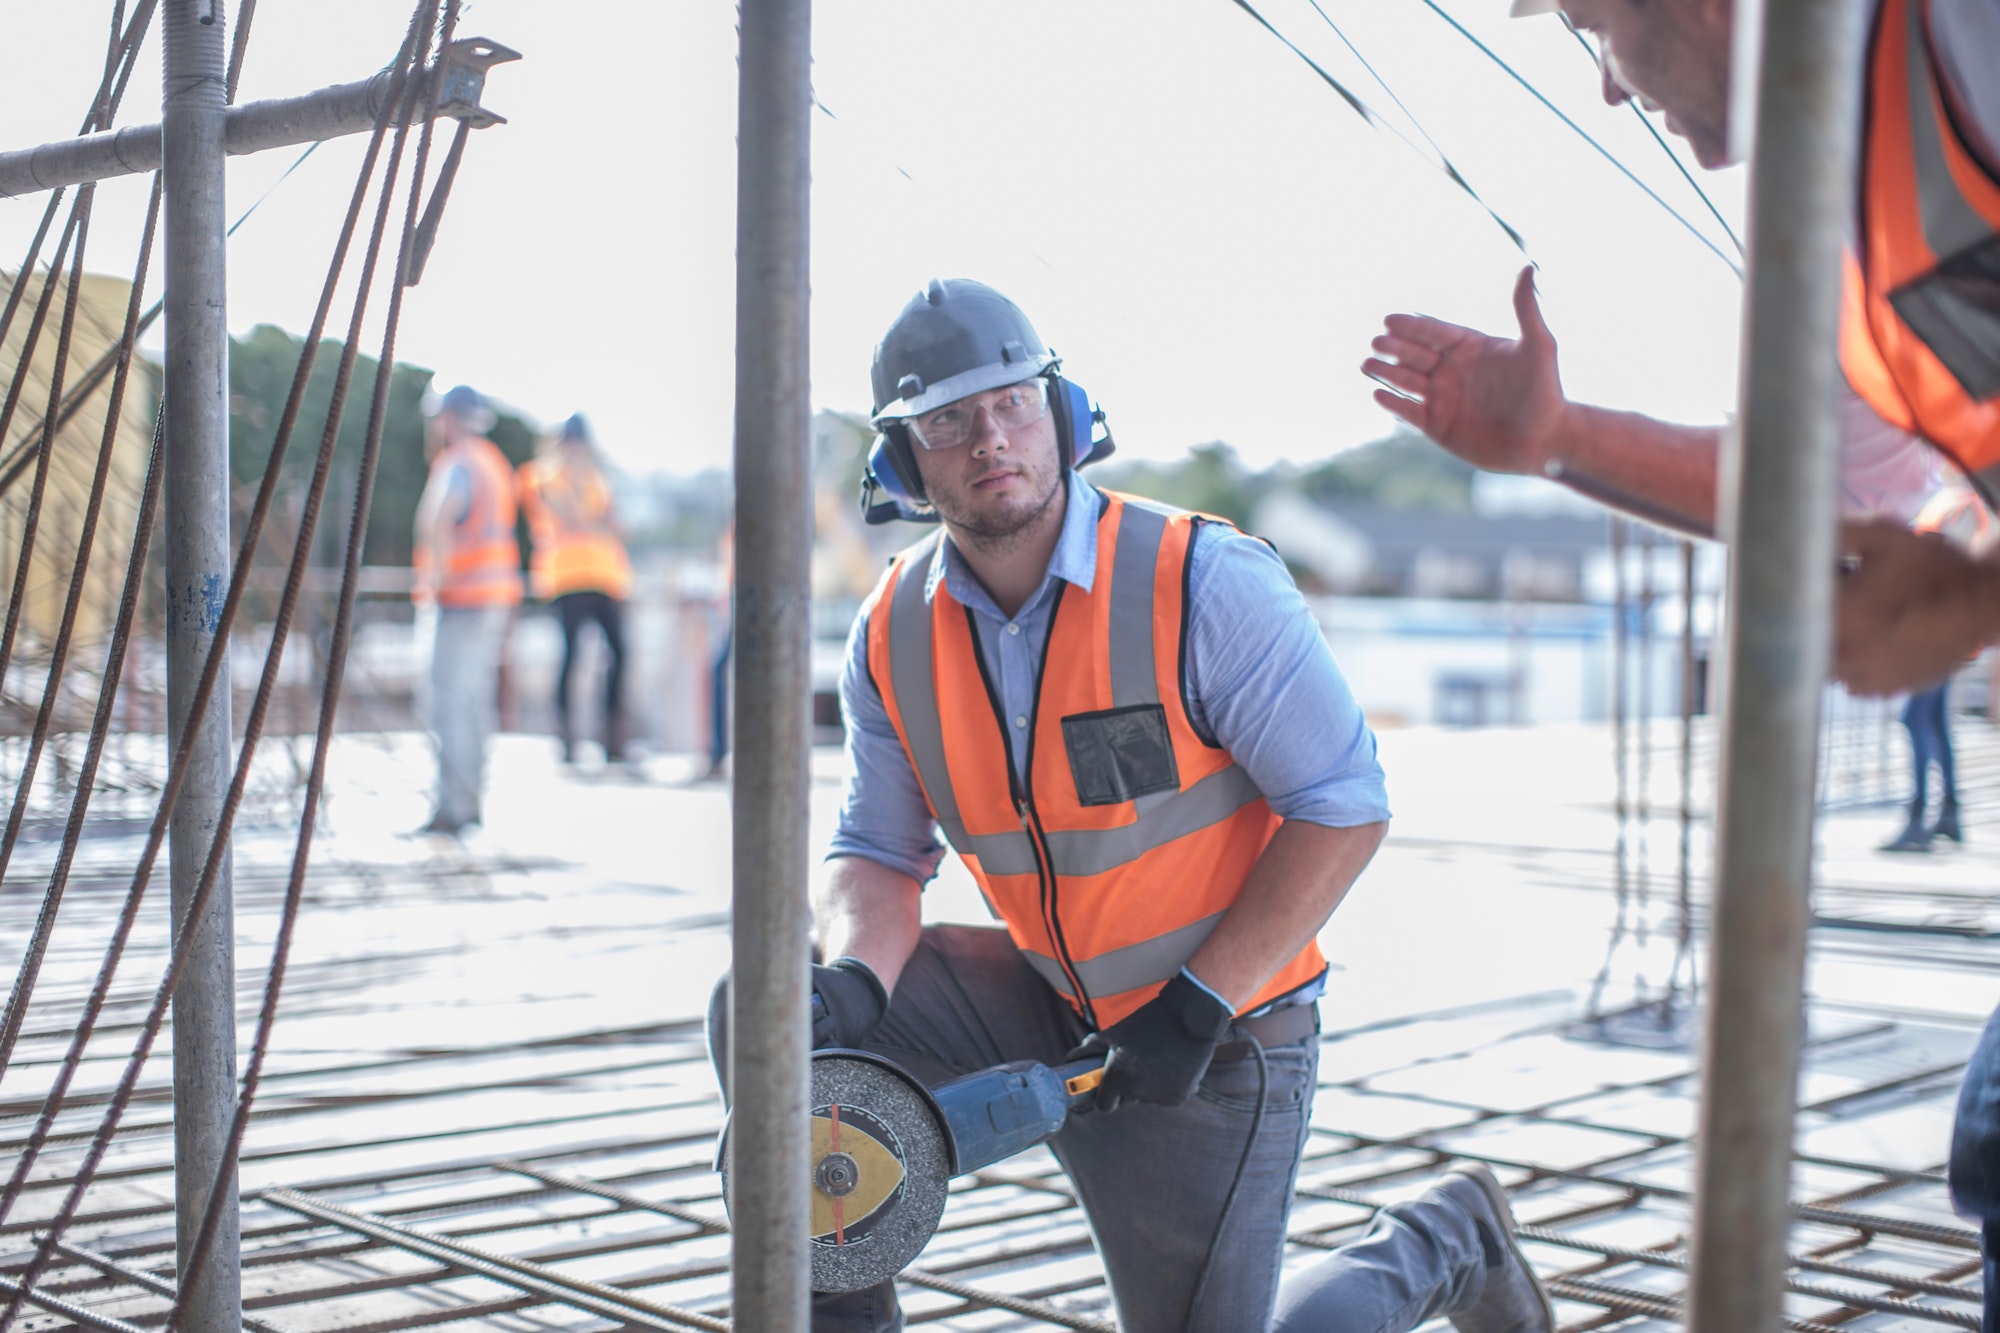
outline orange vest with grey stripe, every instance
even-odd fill
[[[470,481],[471,500],[464,520],[447,526],[447,564],[438,585],[437,603],[447,608],[518,605],[522,598],[523,586],[515,527],[517,510],[514,471],[496,445],[480,436],[445,447],[432,462],[434,470],[457,464],[463,467]],[[418,530],[413,555],[418,601],[430,586],[431,544],[427,533]]]
[[[1007,719],[981,653],[969,610],[952,596],[941,577],[927,599],[926,586],[942,531],[897,557],[874,596],[868,616],[868,666],[938,824],[1034,969],[1094,1027],[1108,1027],[1140,1007],[1183,967],[1234,902],[1281,821],[1229,753],[1200,736],[1189,718],[1184,690],[1188,557],[1199,516],[1107,491],[1098,523],[1096,568],[1090,592],[1058,580],[1030,721],[1025,783],[1010,764]],[[1245,1007],[1246,1013],[1315,980],[1326,968],[1317,944],[1308,944]]]
[[[1954,123],[1927,28],[1927,0],[1881,0],[1869,46],[1858,250],[1846,256],[1840,358],[1850,384],[1886,420],[1940,447],[1989,487],[2000,487],[2000,174],[2000,163],[1982,163]]]

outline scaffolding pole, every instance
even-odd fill
[[[386,100],[396,96],[394,72],[384,70],[367,78],[294,97],[258,101],[224,110],[222,139],[225,153],[234,156],[371,132]],[[161,167],[164,139],[161,124],[124,127],[0,154],[0,198],[17,197],[65,186],[149,172]],[[421,119],[430,103],[430,82],[440,78],[438,114],[483,128],[503,120],[478,105],[487,66],[519,58],[516,52],[484,37],[454,41],[443,58],[426,71],[413,104],[415,118]]]
[[[1852,0],[1737,0],[1737,75],[1757,78],[1738,441],[1725,468],[1732,604],[1689,1322],[1698,1333],[1764,1333],[1780,1324],[1800,1043],[1818,733],[1836,568],[1837,328],[1844,226],[1852,211],[1861,7]]]
[[[226,45],[220,0],[167,0],[164,6],[163,126],[165,504],[169,737],[181,738],[215,634],[230,574],[224,147]],[[187,1287],[185,1333],[241,1333],[239,1216],[233,1174],[222,1175],[236,1093],[232,874],[225,856],[202,918],[189,926],[197,935],[173,1001],[175,1183],[179,1280]],[[192,752],[169,837],[172,915],[177,932],[198,889],[231,774],[230,682],[225,658],[201,725],[189,742]],[[203,1272],[189,1273],[187,1261],[218,1178],[229,1191]]]
[[[732,1103],[733,1326],[762,1333],[805,1333],[808,1314],[808,790],[811,497],[808,388],[810,0],[742,0],[740,59],[735,427],[736,561],[734,621],[733,954],[730,1041]]]

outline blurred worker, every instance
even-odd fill
[[[556,684],[556,705],[563,763],[573,762],[578,734],[571,707],[571,681],[585,625],[595,621],[601,632],[609,660],[602,686],[603,743],[607,762],[623,761],[629,740],[622,688],[625,658],[623,603],[631,588],[630,562],[618,530],[613,501],[588,423],[582,414],[573,414],[546,440],[539,454],[520,468],[520,494],[532,537],[531,575],[534,592],[557,608],[563,629],[564,650]]]
[[[1845,261],[1840,356],[1855,401],[1843,404],[1843,478],[1869,471],[1867,437],[1888,429],[1915,435],[1949,456],[1988,497],[2000,482],[2000,0],[1871,0],[1853,246]],[[1635,507],[1712,527],[1721,432],[1570,402],[1559,383],[1555,342],[1538,309],[1530,271],[1522,271],[1514,291],[1520,338],[1509,341],[1418,315],[1391,315],[1363,370],[1386,386],[1376,400],[1455,454],[1482,468],[1558,476],[1585,494],[1629,496]],[[1834,671],[1855,692],[1881,694],[1933,685],[2000,632],[2000,555],[1974,557],[1934,533],[1914,533],[1891,515],[1842,525],[1841,549],[1857,563],[1838,583]],[[1600,40],[1605,99],[1663,110],[1668,128],[1687,139],[1705,168],[1728,163],[1733,7],[1731,0],[1559,0],[1563,17]],[[1969,1065],[1962,1088],[1949,1166],[1954,1203],[1984,1225],[1986,1333],[2000,1333],[2000,1011],[1995,1012]],[[1558,0],[1513,0],[1515,14],[1554,11]]]
[[[1840,358],[1856,400],[1843,404],[1843,474],[1897,467],[1887,431],[1919,436],[1991,488],[2000,480],[2000,21],[2000,0],[1873,0],[1856,215],[1863,230],[1846,263]],[[1709,528],[1715,514],[1720,428],[1689,427],[1569,401],[1560,386],[1555,340],[1541,318],[1529,269],[1514,290],[1520,337],[1506,340],[1422,316],[1392,315],[1363,370],[1386,386],[1375,398],[1446,448],[1482,468],[1557,476],[1587,495],[1632,497],[1635,509]],[[1975,560],[1936,537],[1907,531],[1905,514],[1843,525],[1842,548],[1859,563],[1839,584],[1835,674],[1859,693],[1880,694],[1930,685],[2000,632],[2000,559]],[[1606,100],[1658,107],[1707,168],[1727,165],[1732,11],[1730,0],[1560,0],[1564,18],[1600,39]],[[1554,10],[1556,0],[1514,0],[1515,14]]]
[[[1087,1215],[1123,1328],[1134,1333],[1267,1330],[1277,1300],[1285,1226],[1317,1084],[1318,1011],[1327,966],[1315,938],[1379,845],[1389,816],[1374,740],[1307,606],[1274,551],[1225,522],[1090,486],[1075,469],[1112,451],[1100,418],[1014,303],[977,281],[934,282],[903,309],[875,353],[871,517],[939,520],[943,528],[895,559],[852,631],[842,686],[851,774],[814,910],[824,965],[813,968],[814,1046],[874,1049],[929,1083],[1007,1061],[1108,1057],[1094,1110],[1074,1114],[1051,1144]],[[1390,1208],[1366,1240],[1334,1255],[1283,1303],[1282,1329],[1392,1333],[1445,1313],[1471,1333],[1552,1332],[1548,1302],[1515,1248],[1506,1197],[1483,1167],[1455,1171],[1420,1199]],[[922,924],[921,891],[944,855],[939,830],[963,859],[1006,929]],[[814,1298],[816,1330],[901,1329],[892,1281],[867,1291]]]
[[[1955,765],[1949,730],[1949,697],[1952,678],[1948,677],[1936,685],[1910,693],[1901,715],[1910,737],[1913,767],[1913,796],[1905,828],[1882,849],[1897,852],[1926,852],[1937,837],[1963,843],[1955,776]],[[1922,508],[1912,526],[1918,532],[1935,533],[1976,558],[1983,555],[1994,545],[1993,516],[1970,486],[1960,483],[1941,488]],[[1938,814],[1933,822],[1928,816],[1929,770],[1936,766],[1940,780]]]
[[[709,665],[709,743],[706,764],[696,777],[697,782],[724,778],[729,748],[730,725],[729,692],[733,643],[733,599],[735,522],[731,519],[718,543],[717,564],[720,572],[721,584],[710,619],[711,641],[720,644],[711,651]]]
[[[486,744],[497,723],[499,672],[508,622],[523,593],[519,552],[515,536],[516,506],[513,468],[487,435],[497,417],[480,393],[462,384],[427,405],[425,441],[430,470],[416,515],[413,597],[431,623],[428,717],[437,742],[439,766],[435,813],[423,831],[456,836],[468,825],[480,823]]]

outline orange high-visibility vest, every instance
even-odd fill
[[[550,599],[573,592],[598,591],[620,601],[630,593],[631,571],[626,549],[610,526],[611,498],[601,476],[590,470],[567,466],[560,455],[531,460],[520,468],[520,495],[533,541],[530,569],[536,595]]]
[[[519,554],[515,536],[516,508],[513,470],[496,445],[482,437],[473,437],[443,448],[432,462],[433,473],[455,464],[463,467],[471,482],[471,502],[464,520],[446,524],[447,564],[438,587],[437,603],[444,607],[513,606],[523,598]],[[419,525],[412,562],[416,573],[415,600],[425,601],[430,583],[431,541]]]
[[[1097,525],[1097,560],[1091,591],[1058,581],[1031,720],[1025,784],[1013,775],[1003,705],[986,677],[969,611],[940,580],[925,594],[941,532],[896,558],[874,595],[868,615],[868,666],[938,824],[1034,969],[1095,1027],[1108,1027],[1140,1007],[1183,967],[1236,899],[1281,821],[1227,751],[1201,738],[1189,719],[1183,687],[1188,556],[1199,516],[1108,491]],[[1315,942],[1285,964],[1244,1009],[1246,1013],[1315,980],[1326,966]]]
[[[1882,0],[1875,18],[1868,59],[1857,253],[1846,255],[1841,334],[1841,363],[1852,386],[1884,419],[1931,442],[1990,485],[2000,485],[2000,175],[2000,164],[1982,163],[1953,122],[1927,29],[1927,0]]]

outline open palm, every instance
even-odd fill
[[[1504,339],[1426,316],[1397,314],[1386,317],[1385,332],[1370,344],[1376,355],[1363,363],[1362,372],[1386,387],[1376,390],[1375,401],[1462,459],[1482,469],[1505,472],[1540,472],[1548,460],[1549,444],[1564,405],[1554,340],[1543,320],[1535,296],[1532,267],[1521,270],[1513,297],[1520,328],[1519,339]]]

